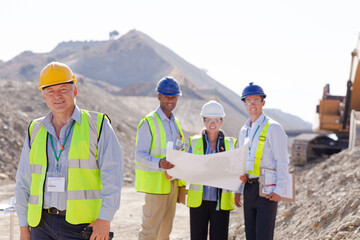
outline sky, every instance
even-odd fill
[[[357,46],[360,27],[360,1],[356,0],[337,1],[333,0],[256,0],[252,1],[238,0],[184,0],[180,1],[166,0],[103,0],[99,1],[89,0],[64,0],[60,1],[38,0],[1,0],[0,5],[0,59],[6,62],[27,49],[36,53],[50,52],[59,43],[64,41],[107,40],[111,31],[116,30],[122,35],[133,29],[139,30],[172,50],[187,61],[199,68],[205,69],[210,76],[240,95],[245,87],[251,82],[260,85],[267,95],[265,107],[280,109],[285,112],[298,116],[307,121],[313,123],[316,117],[315,112],[316,106],[321,98],[324,85],[329,83],[331,95],[346,95],[346,83],[350,75],[351,53]]]

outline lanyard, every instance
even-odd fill
[[[52,147],[54,154],[55,157],[57,162],[56,161],[56,166],[57,170],[59,166],[59,161],[61,153],[63,152],[64,148],[65,145],[69,135],[70,135],[71,130],[74,125],[75,122],[74,119],[70,127],[67,135],[66,136],[63,144],[60,144],[61,149],[58,156],[57,155],[55,151],[53,141],[51,133],[50,135],[50,139]]]
[[[260,123],[258,126],[254,134],[253,135],[252,139],[250,140],[249,149],[249,160],[251,155],[251,150],[254,138],[257,133],[258,129],[259,131],[260,126],[263,122],[264,124],[264,122],[266,118],[266,116],[264,116],[264,118],[261,124]],[[248,136],[248,130],[247,128],[246,135],[246,139]]]

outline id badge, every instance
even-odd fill
[[[65,192],[65,178],[63,175],[62,177],[60,173],[51,173],[51,172],[47,174],[46,183],[46,188],[47,192]]]
[[[247,160],[246,165],[246,171],[253,171],[254,169],[255,161],[253,161]]]
[[[179,150],[184,150],[184,145],[181,140],[182,139],[177,138],[176,141],[175,146],[176,144],[176,149]]]

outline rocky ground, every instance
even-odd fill
[[[325,240],[348,239],[360,239],[360,147],[350,150],[346,150],[327,159],[318,159],[304,167],[291,167],[296,177],[296,203],[280,202],[279,206],[276,224],[275,239],[317,239]],[[243,221],[235,229],[231,229],[232,239],[245,239]]]
[[[296,174],[296,203],[282,202],[279,205],[275,233],[275,239],[315,239],[324,240],[349,239],[353,240],[360,239],[360,147],[350,150],[346,150],[329,158],[319,159],[310,163],[304,167],[297,167],[291,166],[291,170]],[[122,191],[121,209],[118,211],[112,224],[112,230],[116,235],[116,239],[122,239],[129,240],[136,239],[141,222],[141,210],[144,194],[136,193],[132,184],[126,184]],[[183,204],[178,206],[171,239],[178,240],[184,240],[189,239],[189,222],[188,209]],[[229,237],[232,240],[245,239],[243,222],[242,209],[235,209],[231,214]],[[13,196],[14,181],[10,180],[1,180],[0,185],[0,204],[6,204],[9,197]],[[0,235],[0,240],[10,239],[8,235],[9,223],[9,216],[0,212],[0,227],[5,233]],[[15,217],[15,239],[19,237],[17,220]]]
[[[125,186],[122,190],[122,194],[120,210],[116,213],[110,229],[116,234],[114,239],[127,240],[133,240],[137,239],[139,230],[141,226],[142,206],[144,198],[144,194],[136,192],[133,186]],[[189,220],[189,213],[188,208],[184,205],[178,203],[177,207],[173,230],[171,236],[171,240],[185,240],[190,239]],[[6,182],[0,183],[0,204],[8,204],[8,198],[12,196],[15,183],[11,180]],[[9,233],[10,215],[0,212],[0,229],[4,231],[4,234],[0,234],[0,240],[8,240],[10,235]],[[238,225],[242,212],[239,208],[231,213],[231,223],[234,228]],[[17,216],[15,216],[15,224],[14,239],[19,239],[19,229]]]

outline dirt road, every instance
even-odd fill
[[[144,194],[136,192],[133,186],[125,186],[122,190],[121,203],[120,210],[116,213],[110,229],[116,234],[114,239],[129,240],[133,240],[137,239],[139,230],[141,225],[142,210],[142,206],[144,199]],[[178,203],[177,207],[173,230],[170,239],[175,240],[185,240],[190,239],[189,228],[189,212],[187,207]],[[14,182],[9,182],[5,183],[0,183],[0,204],[8,204],[8,198],[14,195]],[[9,240],[9,232],[10,216],[0,212],[0,228],[3,234],[0,235],[0,240]],[[237,209],[232,211],[230,219],[230,226],[233,224],[238,226],[239,222],[242,217],[242,209]],[[14,239],[19,239],[19,229],[17,217],[15,215],[15,230]]]

